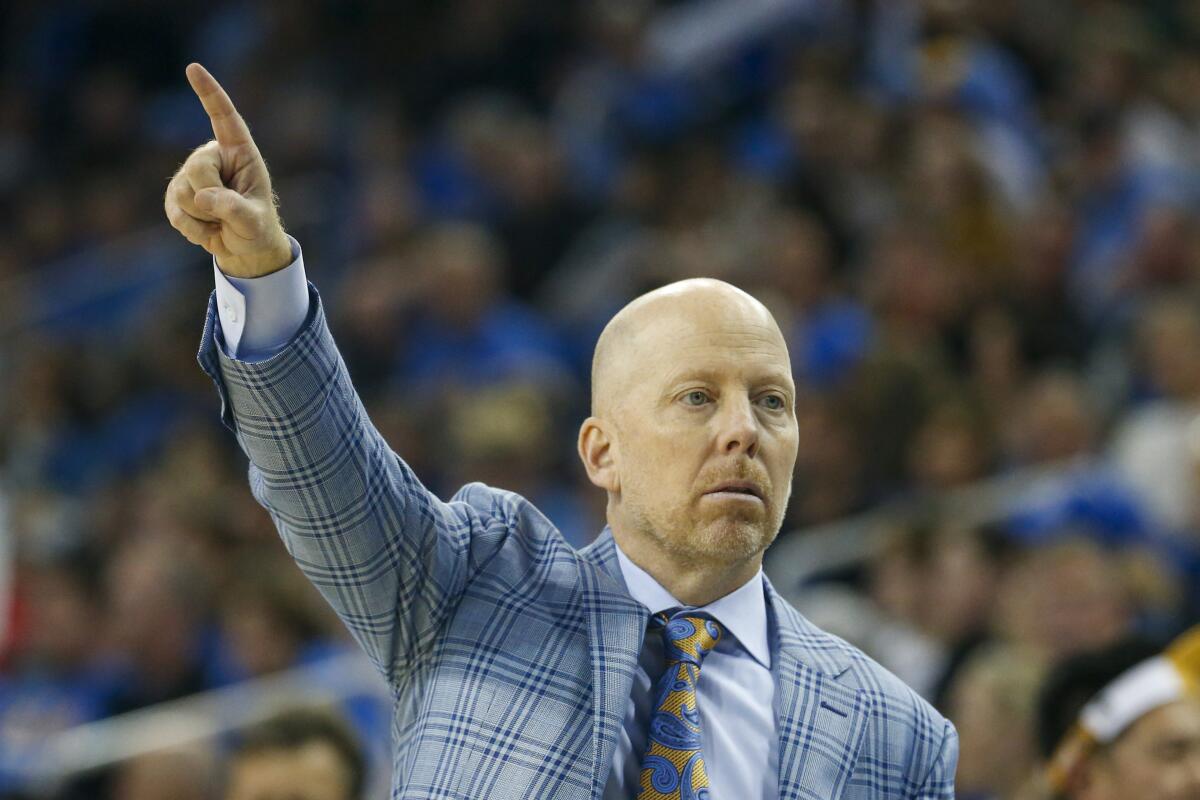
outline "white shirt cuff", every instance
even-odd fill
[[[293,259],[290,265],[271,274],[257,278],[239,278],[226,275],[220,270],[214,257],[213,264],[218,314],[225,343],[226,355],[247,362],[264,361],[282,350],[303,325],[308,313],[309,298],[301,248],[295,239],[289,235]]]

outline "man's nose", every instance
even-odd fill
[[[718,447],[722,453],[732,455],[742,452],[752,458],[756,455],[759,442],[759,427],[750,398],[741,398],[726,403],[719,418],[720,426]]]

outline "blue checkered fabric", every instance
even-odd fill
[[[611,768],[648,617],[625,590],[610,532],[582,551],[573,550],[549,521],[521,496],[479,484],[467,484],[447,503],[429,492],[371,424],[329,332],[319,296],[310,283],[310,312],[304,326],[285,350],[263,363],[243,363],[224,356],[214,296],[211,300],[198,360],[217,386],[223,420],[249,458],[250,491],[269,513],[288,551],[375,664],[394,694],[393,798],[492,799],[599,798]],[[958,743],[952,726],[902,683],[850,645],[815,628],[766,584],[779,714],[779,797],[797,800],[951,798]]]

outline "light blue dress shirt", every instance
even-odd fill
[[[761,571],[735,591],[699,609],[719,621],[726,634],[703,661],[697,688],[704,760],[714,800],[753,800],[777,797],[777,740],[774,701],[775,687],[772,672],[763,575]],[[635,798],[639,787],[640,759],[644,752],[651,711],[653,683],[664,670],[662,635],[650,631],[644,639],[632,691],[617,744],[613,770],[605,787],[604,800]],[[686,606],[625,555],[618,545],[617,552],[622,574],[630,595],[653,613]]]
[[[213,263],[218,315],[223,335],[226,355],[248,362],[262,361],[282,350],[303,324],[308,312],[309,301],[302,252],[297,240],[289,236],[294,261],[284,269],[259,278],[249,279],[228,276],[219,269],[215,257]]]
[[[714,800],[766,800],[777,796],[778,740],[764,582],[762,570],[735,591],[699,609],[720,622],[727,634],[705,659],[697,688],[704,757]],[[221,272],[214,259],[217,305],[227,355],[245,362],[264,361],[283,349],[304,323],[309,304],[302,252],[295,239],[291,239],[294,261],[284,269],[258,279],[236,279]],[[610,776],[605,788],[604,800],[633,800],[639,788],[640,760],[645,748],[651,709],[653,684],[664,668],[662,636],[650,632],[645,637]],[[653,613],[685,606],[617,548],[622,577],[631,596]]]

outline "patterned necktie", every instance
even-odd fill
[[[695,611],[685,609],[670,616],[665,612],[653,616],[651,624],[662,628],[665,648],[666,668],[654,687],[652,711],[646,752],[641,762],[640,787],[636,800],[709,800],[709,783],[701,751],[701,732],[696,690],[701,663],[721,638],[723,631],[717,621],[694,615]]]

